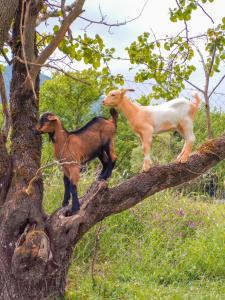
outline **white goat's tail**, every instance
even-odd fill
[[[193,99],[192,103],[194,107],[195,105],[196,109],[196,112],[198,108],[199,108],[201,100],[197,92],[195,92],[192,94],[194,99]]]
[[[193,94],[193,98],[195,98],[191,101],[190,106],[191,106],[190,113],[192,119],[194,120],[195,115],[199,107],[201,100],[197,92],[194,92]]]

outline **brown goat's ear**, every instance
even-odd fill
[[[53,121],[58,120],[57,116],[53,115],[48,115],[48,117],[47,117],[49,121]]]

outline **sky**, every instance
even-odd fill
[[[166,36],[164,35],[172,35],[177,33],[184,29],[184,22],[172,23],[169,18],[169,8],[176,7],[176,0],[150,0],[146,2],[146,0],[86,0],[84,7],[85,12],[81,15],[89,19],[96,20],[101,20],[99,8],[100,6],[102,14],[106,17],[105,21],[109,23],[124,22],[137,17],[145,4],[144,10],[139,18],[122,26],[112,28],[110,33],[108,26],[94,24],[87,28],[87,34],[91,36],[98,34],[103,38],[106,47],[112,47],[116,48],[116,52],[115,56],[127,57],[126,47],[136,40],[139,35],[146,31],[148,32],[152,30],[158,39]],[[193,12],[191,20],[188,23],[189,35],[193,36],[206,31],[207,28],[215,26],[207,16],[199,9]],[[225,14],[225,0],[214,0],[213,3],[204,4],[204,8],[217,25],[221,21]],[[126,61],[121,61],[113,60],[110,64],[110,69],[113,74],[119,73],[123,74],[126,79],[133,80],[135,71],[129,71],[130,64]],[[71,27],[73,34],[83,34],[87,22],[80,19],[74,22]],[[196,59],[196,65],[199,69],[191,79],[195,83],[202,87],[204,81],[202,72],[199,61]],[[74,67],[81,70],[87,65],[74,63]],[[215,75],[212,81],[212,86],[214,86],[218,79]],[[70,4],[72,0],[67,0],[66,3]]]
[[[88,34],[93,36],[97,33],[101,35],[107,47],[112,47],[116,48],[118,56],[127,57],[127,54],[124,48],[132,43],[141,34],[146,31],[148,32],[152,30],[156,35],[157,38],[165,37],[165,35],[173,35],[185,28],[183,22],[172,23],[169,19],[169,7],[176,7],[176,3],[175,0],[149,0],[146,5],[141,15],[138,19],[123,26],[111,28],[112,33],[110,34],[107,27],[103,25],[92,25],[87,30]],[[102,14],[107,16],[106,21],[110,23],[122,22],[126,20],[129,20],[138,16],[147,0],[106,0],[87,0],[84,7],[85,11],[82,15],[90,19],[98,20],[100,19],[99,4],[101,8]],[[207,28],[213,25],[209,18],[199,10],[193,13],[191,22],[188,25],[190,36],[204,32]],[[215,3],[210,3],[204,6],[206,10],[213,18],[216,24],[221,21],[225,10],[225,0],[215,0]],[[113,62],[112,67],[112,71],[126,73],[127,63]],[[80,20],[72,25],[72,31],[82,33],[85,26],[86,22]]]

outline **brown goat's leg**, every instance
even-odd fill
[[[70,192],[72,195],[72,214],[75,214],[80,208],[80,206],[77,193],[77,184],[79,180],[80,170],[81,169],[77,166],[73,167],[71,167],[69,168],[70,178]]]
[[[107,165],[104,173],[102,175],[101,173],[101,178],[98,179],[102,179],[106,180],[111,176],[113,168],[114,168],[116,161],[116,159],[115,150],[113,138],[109,143],[104,149],[108,157]]]
[[[67,206],[69,204],[70,194],[70,181],[69,179],[65,174],[63,179],[64,181],[64,195],[63,206]]]
[[[99,158],[101,162],[103,167],[102,168],[101,173],[100,173],[98,178],[99,180],[104,179],[104,174],[106,170],[108,163],[108,156],[106,152],[105,151],[101,151],[103,152],[99,155]]]

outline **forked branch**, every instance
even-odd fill
[[[73,22],[83,11],[82,9],[84,4],[85,0],[79,0],[75,1],[74,5],[71,11],[64,20],[59,30],[48,46],[43,50],[34,62],[35,64],[30,69],[30,74],[31,80],[33,80],[34,81],[37,75],[40,70],[40,65],[43,65],[50,56],[55,50],[64,37],[70,26]],[[29,86],[29,82],[30,82],[29,78],[27,78],[25,84],[27,86]]]
[[[70,217],[64,217],[68,208],[64,208],[60,209],[51,216],[48,221],[49,232],[54,238],[60,246],[66,247],[77,242],[82,236],[86,232],[99,221],[110,215],[121,212],[132,207],[146,198],[158,192],[171,187],[177,186],[193,179],[201,175],[216,164],[225,158],[225,135],[220,137],[206,142],[189,158],[188,162],[183,164],[175,162],[165,165],[155,166],[145,173],[138,174],[121,184],[112,188],[107,188],[106,182],[102,181],[94,183],[87,193],[81,200],[81,209],[78,214]]]

